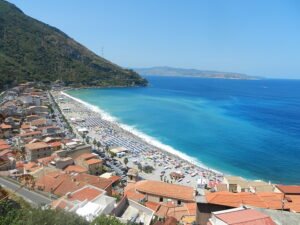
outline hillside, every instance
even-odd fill
[[[132,85],[142,86],[146,85],[147,81],[139,76],[136,72],[122,68],[100,57],[74,40],[58,29],[45,24],[26,15],[14,5],[3,0],[0,0],[0,90],[5,86],[10,86],[25,81],[54,81],[61,78],[67,85],[72,84],[79,86],[85,85],[88,86],[134,86]]]
[[[233,79],[259,79],[259,77],[251,76],[245,74],[230,72],[209,71],[204,70],[190,69],[177,68],[169,67],[152,67],[150,68],[135,68],[134,70],[139,73],[143,75],[164,76],[187,76],[191,77],[212,78]]]

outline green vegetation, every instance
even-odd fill
[[[38,224],[43,225],[102,225],[124,225],[117,218],[110,216],[100,216],[90,223],[83,218],[74,213],[63,211],[65,210],[57,210],[37,208],[33,208],[27,203],[22,199],[11,193],[9,193],[9,198],[4,198],[1,194],[0,205],[0,225],[34,225]],[[133,225],[132,223],[128,223],[128,225]],[[1,191],[3,189],[0,187]]]
[[[147,84],[146,80],[142,78],[135,72],[131,70],[124,69],[98,56],[56,28],[50,26],[32,18],[26,15],[14,5],[3,0],[0,0],[0,90],[25,81],[41,81],[48,83],[51,81],[62,80],[65,84],[79,87],[86,86],[143,86]]]

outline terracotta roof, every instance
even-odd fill
[[[2,150],[9,149],[11,146],[7,144],[2,144],[4,145],[0,145],[0,152]]]
[[[1,139],[0,140],[0,145],[8,144],[7,143],[7,142]]]
[[[240,193],[222,192],[217,192],[213,193],[210,193],[206,194],[206,198],[208,203],[233,207],[239,207],[242,205],[246,205],[258,207],[260,208],[279,209],[281,208],[281,201],[283,197],[283,195],[279,193],[275,193],[271,192],[267,193],[256,193],[244,192]]]
[[[70,209],[74,207],[74,204],[62,198],[59,199],[55,200],[51,203],[51,206],[54,208],[66,209],[66,208]]]
[[[179,221],[185,216],[189,216],[194,215],[196,214],[190,214],[190,213],[185,205],[186,204],[184,204],[180,206],[175,205],[170,202],[171,203],[161,203],[159,208],[158,209],[155,214],[160,217],[164,218],[168,217],[172,217],[177,218],[175,219]]]
[[[51,128],[56,129],[61,129],[59,127],[55,126],[51,125],[53,126],[47,126],[39,127],[38,130],[42,130]]]
[[[44,165],[48,165],[51,161],[55,159],[56,156],[52,155],[47,157],[37,159],[38,162]]]
[[[16,136],[24,137],[28,136],[41,134],[41,132],[39,131],[35,131],[31,132],[23,133]]]
[[[21,127],[21,129],[30,129],[31,127],[31,125],[27,124],[22,124]]]
[[[288,200],[285,204],[290,210],[291,211],[296,213],[300,213],[300,195],[287,195],[285,196],[286,200]]]
[[[31,126],[38,126],[43,125],[47,123],[47,120],[42,118],[43,119],[40,119],[34,120],[30,122]]]
[[[146,196],[142,194],[134,192],[127,192],[126,194],[127,198],[137,202],[139,202],[145,199]]]
[[[23,165],[24,169],[27,171],[32,172],[42,167],[39,167],[37,163],[33,162],[29,162],[29,163]]]
[[[158,211],[156,210],[160,207],[160,203],[149,201],[148,200],[145,204],[146,207],[152,209],[154,211]]]
[[[71,165],[67,166],[64,170],[65,172],[70,173],[74,172],[77,173],[87,173],[88,171],[87,169],[81,166],[77,165]]]
[[[92,187],[85,187],[72,193],[70,197],[68,199],[72,201],[78,200],[81,201],[87,200],[90,201],[94,199],[98,196],[102,194],[104,192],[100,190]]]
[[[61,142],[57,141],[56,142],[52,142],[48,144],[52,147],[60,147],[61,146]]]
[[[49,145],[44,142],[37,142],[35,143],[30,143],[25,145],[25,148],[32,151],[32,150],[36,150],[50,147],[48,146]]]
[[[98,159],[88,159],[90,160],[86,160],[86,162],[88,165],[99,164],[97,163],[102,163],[102,160]]]
[[[244,210],[240,210],[228,212],[221,213],[217,213],[213,214],[219,219],[229,225],[276,225],[272,219],[268,216],[260,212],[253,209],[246,209]]]
[[[116,176],[112,176],[108,178],[108,179],[112,181],[112,183],[114,183],[120,180],[122,178],[119,176],[114,175]]]
[[[13,127],[10,125],[2,123],[0,126],[1,129],[10,129]]]
[[[299,194],[300,196],[300,185],[276,185],[276,186],[282,193],[287,194]]]
[[[80,155],[76,158],[79,159],[87,160],[90,159],[98,157],[97,156],[91,153],[85,153]]]
[[[177,225],[177,221],[176,218],[172,217],[168,217],[163,224],[164,225]]]
[[[6,149],[0,152],[0,157],[4,156],[5,155],[9,155],[7,156],[12,155],[13,155],[13,154],[12,150]]]
[[[83,173],[74,175],[68,174],[64,172],[51,172],[39,178],[36,182],[36,186],[39,187],[44,188],[46,192],[54,191],[52,192],[58,196],[62,196],[69,192],[72,192],[81,188],[86,185],[92,185],[98,188],[105,190],[110,187],[112,183],[110,180],[96,176],[91,175]]]
[[[192,187],[185,186],[181,185],[165,183],[165,182],[147,180],[143,180],[136,183],[135,186],[136,190],[143,193],[170,198],[183,200],[185,201],[189,201],[193,202],[194,200],[194,191]]]

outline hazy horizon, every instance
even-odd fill
[[[140,68],[158,66],[167,66],[179,68],[190,68],[194,69],[241,73],[249,75],[276,78],[300,79],[299,55],[300,47],[298,43],[300,39],[300,17],[299,13],[300,5],[298,1],[242,1],[189,1],[188,3],[179,1],[160,1],[142,2],[135,0],[126,2],[119,0],[90,2],[65,0],[66,1],[8,0],[28,15],[58,28],[99,55],[121,66],[132,68]]]

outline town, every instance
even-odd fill
[[[114,216],[124,224],[131,223],[147,225],[173,225],[177,224],[188,225],[255,224],[300,224],[300,186],[275,184],[258,180],[252,181],[241,177],[224,175],[212,170],[198,167],[176,156],[163,152],[131,134],[114,124],[102,118],[98,113],[91,110],[65,93],[63,83],[55,82],[48,87],[32,82],[27,82],[7,90],[0,95],[0,185],[20,196],[34,206],[62,210],[75,213],[90,222],[100,215]]]

